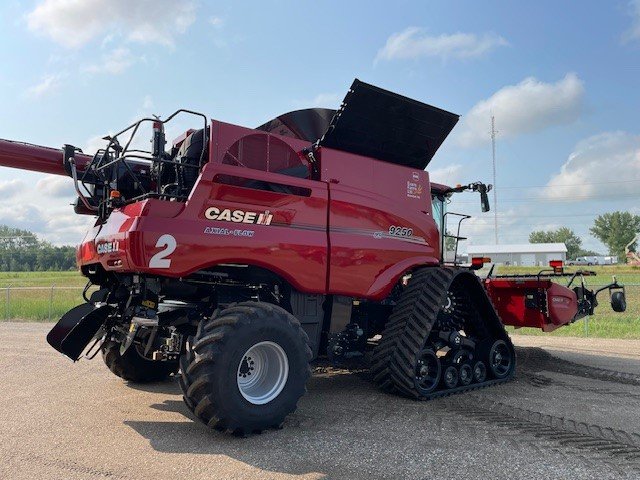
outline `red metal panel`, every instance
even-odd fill
[[[549,317],[552,323],[557,327],[570,323],[574,318],[577,312],[577,296],[574,291],[561,285],[553,283],[548,290],[547,294]]]
[[[577,298],[575,292],[546,278],[490,278],[485,280],[486,289],[504,324],[515,326],[516,328],[525,327],[539,328],[546,332],[550,332],[563,325],[570,323],[574,318],[577,312]],[[527,295],[538,295],[542,306],[533,308],[526,305]]]
[[[525,307],[526,293],[524,292],[547,287],[550,282],[546,281],[541,285],[535,280],[527,281],[523,281],[496,279],[487,279],[485,283],[488,293],[503,323],[507,325],[511,325],[517,328],[524,327],[544,328],[546,321],[546,317],[541,313],[539,309],[533,309]]]
[[[86,240],[94,247],[82,246],[81,265],[99,262],[108,270],[124,270],[175,277],[185,276],[198,270],[222,263],[251,264],[267,268],[283,276],[297,289],[308,292],[324,293],[326,289],[327,261],[327,236],[326,227],[328,203],[327,185],[323,182],[304,179],[237,166],[219,164],[220,156],[244,134],[252,134],[256,131],[220,123],[213,131],[212,142],[214,156],[204,168],[186,204],[157,200],[139,202],[114,211],[103,226],[94,228]],[[270,182],[297,187],[308,192],[306,197],[218,183],[215,178],[221,175],[243,177],[250,180]],[[206,218],[206,211],[211,208],[254,214],[254,220],[261,214],[271,215],[270,225],[235,222],[230,216],[222,220]],[[118,250],[97,254],[98,245],[117,242]],[[122,267],[114,266],[114,260],[122,259]],[[304,143],[288,138],[293,143]],[[174,238],[167,241],[167,234]]]
[[[342,294],[375,299],[384,298],[403,274],[417,265],[437,264],[439,257],[439,234],[432,218],[428,173],[325,148],[318,154],[322,167],[321,179],[316,181],[257,169],[259,156],[266,156],[267,169],[277,170],[306,162],[301,152],[308,142],[268,134],[215,121],[212,126],[209,162],[203,169],[186,203],[152,200],[137,203],[114,211],[104,225],[95,227],[80,250],[80,264],[100,263],[108,270],[131,271],[175,277],[180,277],[220,263],[252,264],[270,269],[288,280],[295,288],[306,292]],[[264,190],[257,186],[266,183],[288,186],[289,192]],[[330,219],[331,256],[330,261],[327,224]],[[329,214],[329,184],[331,189],[331,206]],[[257,221],[267,217],[269,222]],[[231,157],[224,155],[231,149]]]
[[[431,203],[428,174],[424,171],[401,167],[352,154],[324,148],[320,152],[323,180],[330,183],[330,260],[329,291],[333,293],[379,299],[387,295],[401,275],[416,265],[437,264],[439,256],[439,235],[431,214]]]

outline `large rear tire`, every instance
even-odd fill
[[[312,356],[308,337],[295,317],[279,306],[261,302],[242,302],[216,312],[211,319],[201,322],[195,336],[190,338],[180,361],[180,384],[186,405],[196,417],[209,427],[238,434],[245,434],[280,427],[287,415],[295,410],[299,399],[306,391],[306,382],[310,375],[309,362]]]
[[[102,357],[104,362],[111,372],[117,376],[125,380],[136,383],[143,383],[164,380],[172,374],[177,373],[179,366],[177,361],[156,361],[145,358],[138,350],[137,345],[131,345],[122,356],[120,353],[120,343],[110,340],[106,340],[102,347]]]

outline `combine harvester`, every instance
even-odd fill
[[[339,110],[311,109],[287,113],[254,129],[209,120],[202,114],[181,109],[166,119],[146,118],[105,139],[105,147],[91,157],[69,144],[61,150],[4,140],[0,141],[0,165],[72,177],[78,196],[74,212],[96,218],[77,251],[78,266],[88,281],[84,302],[64,315],[47,336],[48,343],[73,360],[100,353],[111,372],[130,382],[156,381],[177,373],[187,407],[211,428],[243,434],[280,426],[304,393],[312,360],[324,355],[337,364],[366,357],[375,382],[385,391],[424,400],[508,381],[514,374],[516,355],[503,324],[552,330],[594,312],[598,291],[590,291],[581,279],[593,272],[564,273],[560,264],[536,275],[478,277],[475,272],[489,260],[475,257],[469,266],[443,262],[446,220],[457,214],[445,211],[450,195],[464,191],[480,192],[483,211],[488,211],[488,186],[481,183],[452,187],[431,183],[425,168],[457,122],[457,115],[355,80]],[[165,126],[179,114],[193,116],[199,127],[185,132],[166,149]],[[134,149],[135,138],[143,124],[152,126],[151,150]],[[614,310],[624,311],[624,288],[615,281],[607,287]],[[569,280],[567,287],[554,282],[565,275]]]

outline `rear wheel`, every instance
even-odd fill
[[[138,345],[132,345],[126,350],[124,354],[120,354],[120,343],[110,340],[106,340],[102,347],[102,357],[104,362],[111,372],[125,380],[136,383],[143,383],[164,380],[173,373],[177,373],[178,369],[178,361],[156,361],[146,358],[139,350]]]
[[[186,405],[207,426],[220,430],[243,434],[280,426],[288,414],[295,410],[299,399],[305,392],[305,385],[310,373],[309,362],[312,356],[308,338],[297,319],[279,306],[261,302],[243,302],[231,306],[214,314],[213,318],[202,322],[195,336],[189,339],[186,351],[180,359],[181,371],[180,384]]]

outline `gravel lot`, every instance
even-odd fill
[[[73,364],[46,345],[45,336],[51,324],[0,323],[2,390],[0,394],[0,478],[27,479],[147,478],[151,479],[340,478],[358,479],[399,478],[415,479],[463,477],[474,478],[568,478],[577,479],[640,478],[640,342],[514,337],[520,361],[516,380],[505,385],[423,403],[379,393],[364,372],[317,368],[297,412],[288,418],[284,429],[244,438],[222,435],[195,422],[182,402],[176,381],[141,386],[129,385],[112,375],[98,358]]]

